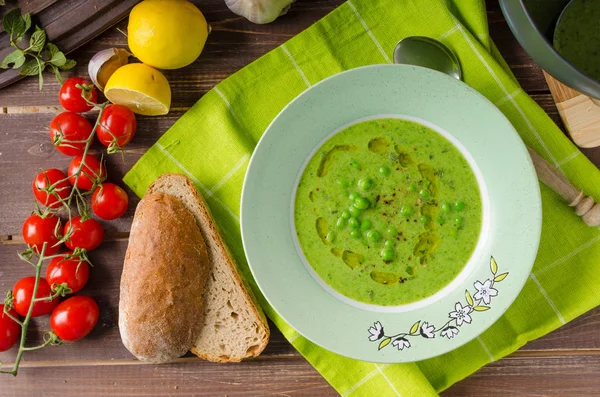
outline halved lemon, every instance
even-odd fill
[[[140,63],[133,63],[121,67],[114,72],[107,82],[104,92],[107,99],[116,104],[119,104],[127,107],[137,114],[151,116],[164,115],[169,112],[171,100],[171,90],[168,82],[165,76],[157,70],[147,65]]]

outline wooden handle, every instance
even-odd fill
[[[575,207],[575,211],[577,215],[582,217],[583,221],[590,226],[600,226],[600,205],[595,202],[591,197],[584,195],[583,191],[577,189],[566,179],[567,178],[532,149],[527,147],[535,167],[537,175],[540,180],[563,198],[571,207]]]
[[[592,98],[566,86],[548,74],[544,72],[545,77],[562,120],[573,141],[580,147],[593,147],[600,146],[600,100]]]

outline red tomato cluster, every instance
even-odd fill
[[[60,91],[59,98],[61,104],[67,111],[55,116],[50,125],[50,137],[57,150],[68,156],[74,156],[69,166],[67,176],[59,170],[54,169],[43,171],[37,176],[33,184],[34,194],[40,203],[51,208],[58,208],[61,204],[61,199],[68,197],[71,192],[71,185],[80,190],[94,190],[92,197],[92,209],[99,218],[106,220],[116,219],[124,214],[128,205],[128,198],[124,190],[114,184],[103,183],[107,176],[106,166],[96,157],[83,152],[93,130],[91,124],[79,112],[90,111],[97,100],[97,93],[92,83],[83,79],[74,77],[66,80]],[[112,152],[121,149],[131,141],[136,131],[136,119],[134,113],[124,106],[112,104],[105,107],[96,129],[98,140]]]
[[[26,277],[18,281],[13,288],[13,307],[4,314],[4,306],[0,304],[0,352],[10,349],[20,337],[21,326],[11,318],[27,317],[31,308],[31,318],[50,314],[50,324],[54,333],[63,340],[74,341],[83,338],[93,329],[99,318],[99,307],[92,298],[85,296],[72,296],[61,302],[59,296],[54,297],[57,287],[66,289],[67,294],[73,294],[82,290],[88,281],[90,273],[88,262],[72,252],[90,251],[97,248],[104,238],[104,230],[99,221],[74,215],[63,226],[61,220],[54,212],[75,204],[75,197],[69,202],[73,190],[90,195],[92,212],[100,219],[111,220],[122,216],[128,208],[128,195],[123,189],[112,183],[105,183],[107,170],[103,160],[85,152],[86,144],[94,132],[92,124],[80,113],[92,110],[98,99],[98,95],[92,83],[84,79],[74,77],[65,81],[59,93],[59,101],[66,111],[57,115],[50,123],[50,139],[58,151],[65,155],[73,157],[66,173],[56,168],[47,169],[38,173],[32,183],[32,189],[35,197],[40,204],[52,210],[41,214],[35,213],[25,220],[22,230],[24,240],[34,253],[41,254],[42,248],[46,242],[45,256],[56,255],[48,265],[45,278],[38,278],[35,304],[31,304],[37,277]],[[136,118],[129,108],[113,104],[105,107],[96,129],[97,138],[111,153],[121,149],[131,141],[136,132]],[[59,254],[63,243],[70,251]]]

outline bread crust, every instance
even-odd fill
[[[119,325],[122,340],[126,348],[140,360],[155,363],[168,362],[183,355],[188,351],[200,332],[204,307],[203,296],[209,272],[209,263],[206,245],[192,213],[177,199],[164,193],[147,194],[140,202],[135,213],[124,263],[120,286]]]
[[[203,359],[214,362],[239,362],[243,359],[260,355],[267,345],[269,340],[270,332],[266,317],[253,293],[248,285],[241,275],[237,264],[233,258],[232,254],[223,240],[210,211],[204,199],[200,194],[191,180],[186,176],[179,174],[163,174],[149,187],[146,194],[153,194],[158,190],[157,186],[161,184],[165,179],[176,180],[180,183],[186,185],[188,189],[192,192],[200,205],[202,216],[207,222],[208,226],[208,230],[204,229],[202,225],[198,224],[206,242],[213,240],[217,245],[217,251],[221,253],[220,258],[228,265],[237,288],[242,295],[249,309],[259,321],[257,321],[257,325],[265,336],[260,342],[256,348],[249,351],[243,356],[215,355],[198,350],[194,343],[191,348],[191,352]],[[212,267],[216,258],[209,258]],[[209,238],[209,234],[215,237],[212,239]]]

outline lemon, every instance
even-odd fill
[[[128,44],[132,53],[144,63],[160,69],[177,69],[188,65],[198,58],[204,47],[209,31],[209,27],[201,11],[194,5],[186,0],[145,0],[134,7],[129,15],[128,34]]]
[[[118,68],[110,77],[105,87],[104,94],[111,102],[125,106],[138,114],[151,116],[168,114],[171,101],[171,90],[168,82],[165,76],[157,70],[147,65],[140,63],[133,63]]]

